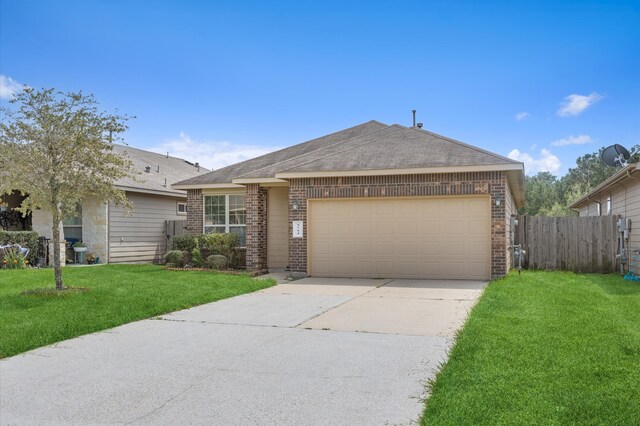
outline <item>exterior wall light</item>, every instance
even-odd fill
[[[496,196],[495,203],[496,206],[500,206],[502,202],[502,198],[500,196]]]
[[[293,202],[292,204],[292,208],[293,210],[297,210],[298,209],[298,205],[297,202]]]

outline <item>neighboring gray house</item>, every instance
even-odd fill
[[[186,191],[171,188],[172,183],[206,173],[208,170],[182,159],[121,145],[114,145],[114,153],[126,154],[132,162],[134,171],[141,173],[134,178],[125,178],[116,182],[116,186],[126,192],[127,197],[133,205],[133,214],[129,216],[124,215],[122,207],[92,199],[85,200],[79,207],[77,217],[67,219],[63,223],[64,238],[71,243],[81,240],[87,245],[89,251],[99,256],[101,263],[159,262],[166,249],[165,220],[186,220]],[[35,210],[32,215],[32,229],[42,235],[51,236],[51,215]]]
[[[640,247],[640,163],[632,163],[623,168],[600,184],[591,191],[573,203],[570,208],[578,211],[580,216],[592,216],[619,215],[626,219],[631,219],[631,226],[628,243],[631,248],[635,249]]]
[[[228,232],[237,233],[246,249],[247,269],[257,272],[288,267],[291,271],[315,276],[334,277],[370,277],[459,279],[486,279],[506,275],[510,264],[510,216],[524,205],[524,168],[522,163],[424,130],[371,121],[363,124],[176,183],[172,188],[188,191],[188,229],[189,233]]]

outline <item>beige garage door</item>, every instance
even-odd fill
[[[387,199],[309,200],[308,258],[310,275],[324,277],[419,278],[436,279],[490,279],[490,213],[488,196],[470,196]]]

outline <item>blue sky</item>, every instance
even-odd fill
[[[418,119],[430,130],[525,162],[529,174],[545,169],[562,176],[579,156],[615,142],[629,147],[640,142],[640,1],[572,2],[338,1],[82,1],[0,0],[0,46],[1,104],[22,84],[95,94],[103,108],[137,116],[125,137],[131,146],[175,154],[215,168],[371,120],[411,125],[411,109],[418,109]]]

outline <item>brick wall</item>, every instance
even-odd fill
[[[187,230],[188,234],[193,234],[198,235],[203,233],[203,215],[204,203],[201,189],[189,189],[187,192]]]
[[[289,190],[289,211],[290,215],[289,244],[289,261],[292,272],[307,272],[307,199],[322,198],[350,198],[428,196],[491,194],[491,278],[503,276],[507,270],[507,248],[505,222],[505,193],[507,186],[505,173],[501,172],[475,172],[469,173],[418,174],[414,175],[390,176],[313,178],[291,179]],[[291,221],[304,220],[304,238],[292,238]],[[496,206],[496,197],[501,197],[500,206]],[[298,206],[297,210],[292,209],[294,204]]]
[[[260,188],[258,184],[248,184],[246,187],[245,205],[247,210],[246,223],[246,265],[248,270],[253,272],[260,273],[267,272],[267,188]]]

